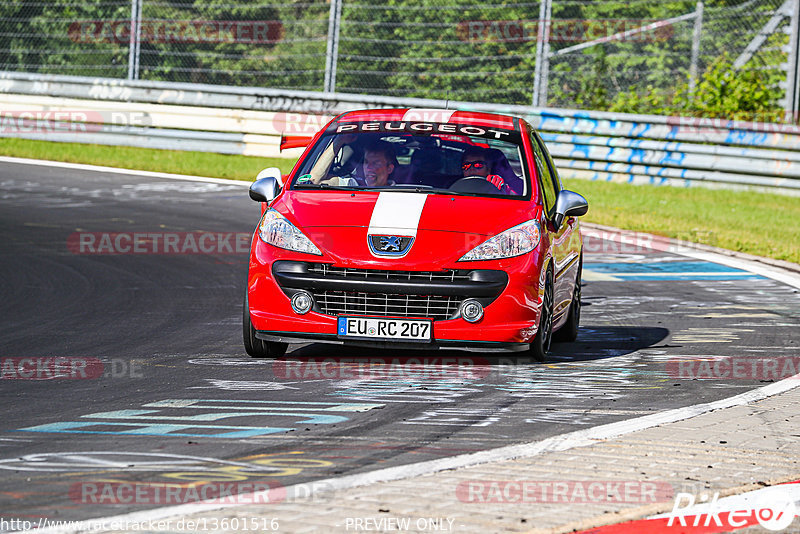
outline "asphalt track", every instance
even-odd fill
[[[187,488],[216,483],[237,483],[236,491],[251,492],[254,484],[296,484],[536,440],[659,411],[726,398],[774,380],[768,373],[698,376],[703,358],[733,357],[737,363],[799,354],[792,335],[800,319],[799,291],[765,277],[663,251],[655,251],[595,240],[586,245],[582,329],[576,343],[556,345],[549,361],[541,364],[508,356],[455,352],[379,352],[317,345],[295,345],[281,362],[247,358],[241,344],[241,307],[247,264],[247,252],[236,252],[235,235],[251,233],[260,212],[240,184],[192,182],[6,163],[0,165],[0,338],[2,419],[0,434],[0,518],[87,519],[185,502]],[[99,247],[103,236],[131,236],[136,233],[179,236],[181,249],[164,255],[135,250],[131,242],[119,240],[113,255]],[[116,490],[130,482],[146,488],[180,486],[185,492],[168,497],[151,492],[132,498]],[[205,254],[199,239],[212,234],[216,248]],[[95,237],[94,253],[80,238]]]

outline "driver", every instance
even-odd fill
[[[325,184],[337,186],[359,186],[358,181],[353,176],[341,176],[331,173],[332,166],[337,157],[342,161],[350,159],[353,155],[353,149],[348,145],[357,139],[354,134],[336,135],[330,145],[328,145],[313,166],[308,176],[299,177],[300,179],[307,178],[306,181],[316,184]]]
[[[392,144],[385,141],[378,141],[365,148],[363,167],[366,185],[370,187],[382,187],[395,184],[394,180],[389,179],[391,175],[398,164]]]
[[[331,166],[339,152],[350,151],[346,159],[352,158],[354,151],[352,147],[348,148],[349,143],[355,141],[355,134],[338,135],[321,155],[312,168],[306,180],[314,184],[326,184],[336,186],[356,187],[365,185],[369,187],[382,187],[395,185],[395,181],[390,178],[398,164],[392,143],[380,140],[371,143],[364,148],[363,162],[349,174],[339,176],[331,173]]]
[[[464,178],[477,177],[484,178],[498,188],[499,191],[505,194],[515,195],[517,193],[506,184],[501,176],[495,174],[491,174],[491,166],[485,153],[482,149],[475,147],[470,147],[462,154],[462,169]]]

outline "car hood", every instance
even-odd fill
[[[359,228],[368,228],[370,233],[381,234],[413,235],[415,231],[426,230],[492,236],[538,215],[531,208],[531,203],[525,200],[400,192],[390,192],[287,191],[273,207],[286,216],[299,228],[332,228],[336,227]]]

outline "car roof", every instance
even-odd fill
[[[333,123],[346,123],[372,121],[411,121],[440,123],[459,124],[516,130],[520,130],[520,119],[511,116],[469,111],[417,108],[406,108],[402,109],[379,109],[359,110],[346,112],[338,116]]]

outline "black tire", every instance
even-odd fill
[[[287,343],[265,341],[255,337],[255,330],[251,322],[248,299],[246,293],[243,308],[243,340],[245,349],[248,355],[255,358],[278,358],[284,355],[288,347]]]
[[[568,313],[568,318],[564,325],[554,334],[554,340],[560,342],[571,342],[575,341],[578,335],[580,321],[581,307],[581,288],[582,266],[582,255],[581,255],[571,303]]]
[[[538,331],[533,341],[530,346],[529,353],[535,360],[541,362],[545,361],[548,352],[552,341],[552,325],[554,301],[554,293],[552,272],[548,270],[545,285],[541,317]]]

